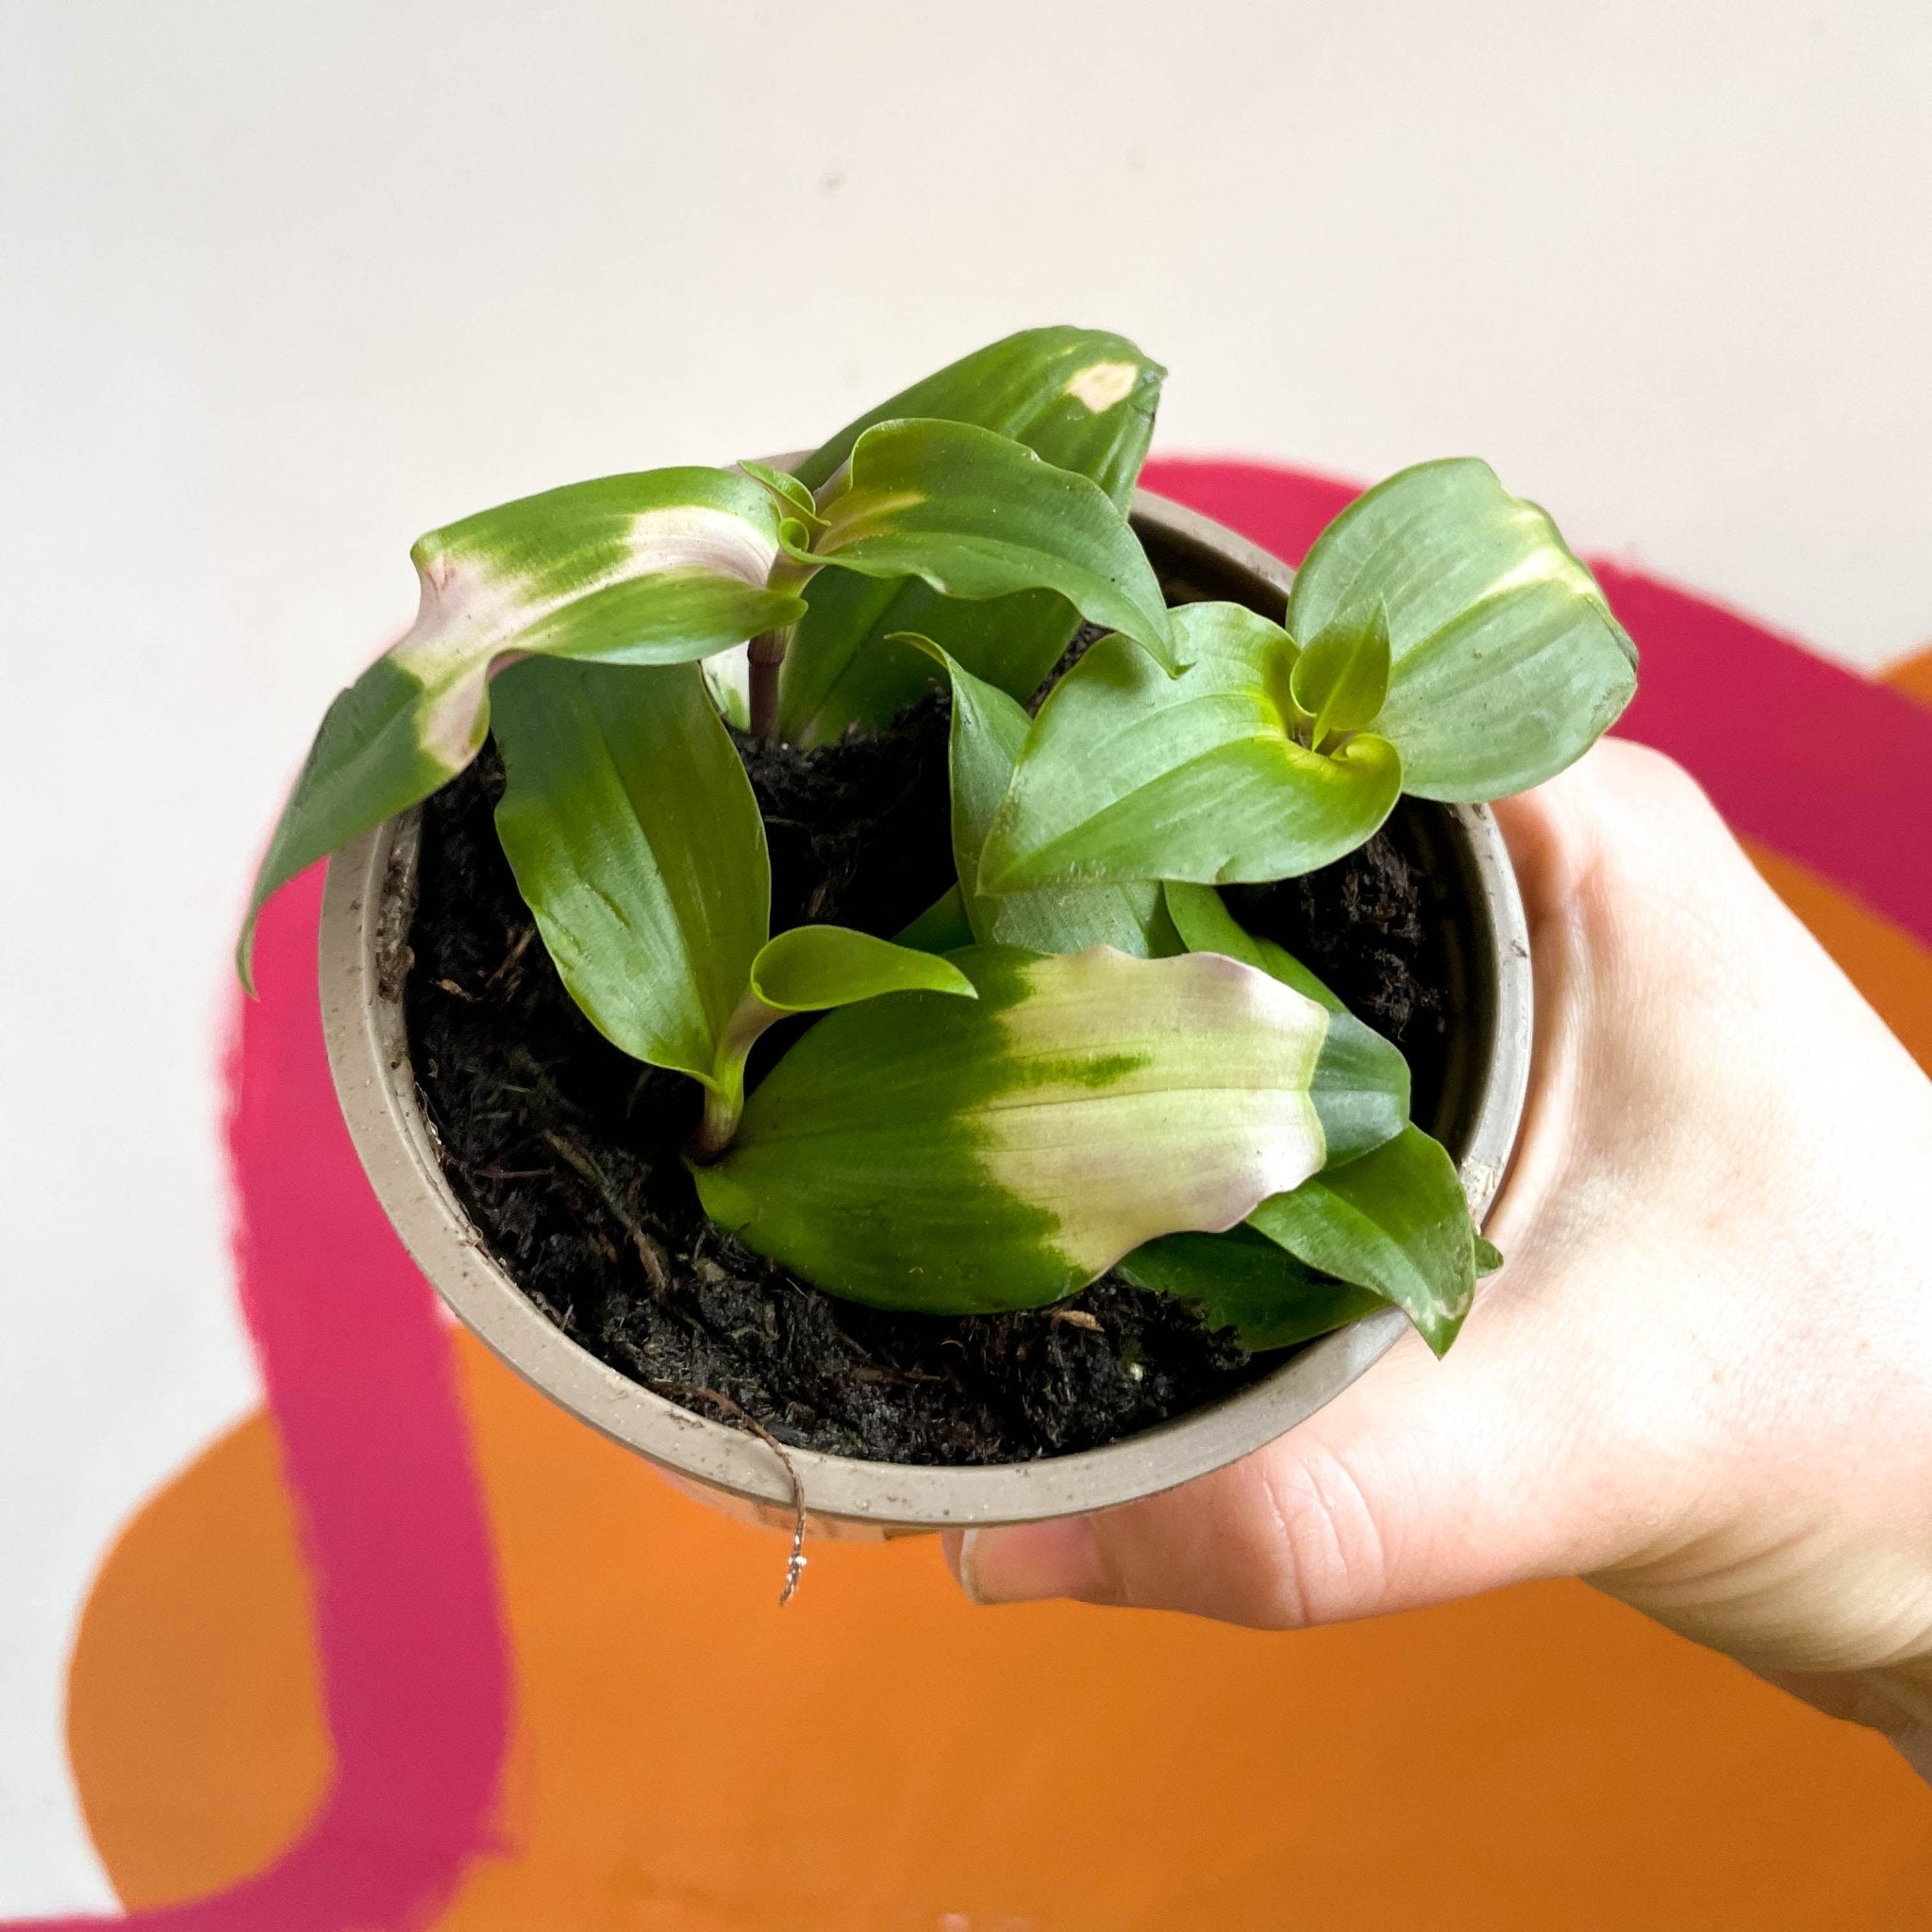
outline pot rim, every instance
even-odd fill
[[[551,1323],[490,1254],[446,1181],[410,1066],[401,991],[420,819],[411,810],[354,841],[329,859],[319,934],[321,1004],[327,1055],[343,1117],[373,1189],[408,1253],[457,1317],[524,1379],[591,1426],[665,1469],[757,1504],[791,1508],[794,1470],[809,1516],[906,1529],[1024,1522],[1113,1507],[1179,1485],[1257,1450],[1312,1414],[1359,1376],[1402,1336],[1407,1319],[1391,1306],[1303,1347],[1274,1372],[1223,1399],[1104,1447],[1029,1462],[969,1467],[888,1463],[789,1448],[789,1466],[759,1438],[682,1407],[610,1367]],[[1450,807],[1479,896],[1494,1004],[1491,1045],[1459,1170],[1478,1224],[1493,1201],[1515,1141],[1526,1092],[1533,1023],[1528,938],[1515,876],[1493,817],[1485,806]],[[1293,575],[1288,566],[1221,525],[1149,491],[1135,491],[1133,522],[1172,549],[1208,553],[1284,597]]]

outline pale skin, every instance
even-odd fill
[[[1063,1596],[1286,1629],[1426,1606],[1531,1578],[1578,1574],[1687,1637],[1730,1655],[1830,1713],[1876,1726],[1932,1777],[1932,1084],[1815,941],[1764,884],[1693,781],[1660,755],[1607,741],[1557,780],[1497,808],[1523,884],[1535,957],[1538,1039],[1528,1113],[1515,1163],[1487,1230],[1507,1257],[1442,1362],[1411,1335],[1342,1396],[1271,1447],[1188,1487],[1100,1516],[949,1537],[948,1553],[968,1591],[985,1603]]]

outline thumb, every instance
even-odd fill
[[[1308,1422],[1245,1459],[1179,1489],[1095,1515],[949,1535],[947,1554],[966,1592],[984,1604],[1060,1596],[1104,1604],[1180,1610],[1261,1627],[1296,1627],[1421,1607],[1528,1577],[1593,1568],[1589,1527],[1593,1515],[1564,1443],[1564,1423],[1516,1363],[1535,1360],[1534,1352],[1478,1343],[1479,1327],[1442,1363],[1409,1335],[1369,1374]]]

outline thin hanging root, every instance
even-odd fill
[[[777,1601],[781,1607],[790,1602],[797,1591],[808,1559],[804,1552],[807,1518],[804,1485],[788,1449],[774,1435],[733,1399],[708,1388],[690,1384],[652,1382],[652,1389],[671,1398],[706,1401],[738,1420],[774,1453],[784,1467],[791,1485],[793,1511],[793,1528],[785,1583]]]

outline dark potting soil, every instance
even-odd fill
[[[742,1246],[706,1221],[680,1155],[698,1115],[694,1082],[633,1062],[594,1031],[563,989],[515,887],[491,816],[504,777],[493,746],[425,806],[405,1009],[414,1068],[453,1187],[488,1246],[518,1284],[557,1324],[618,1370],[714,1418],[724,1396],[788,1444],[877,1460],[959,1464],[1024,1460],[1099,1446],[1226,1394],[1273,1364],[1208,1328],[1189,1305],[1108,1276],[1055,1308],[958,1318],[889,1313],[832,1298]],[[945,700],[938,695],[906,713],[891,732],[818,750],[740,743],[769,829],[774,930],[822,920],[891,936],[950,886]],[[1393,821],[1390,832],[1324,874],[1250,894],[1241,915],[1297,952],[1363,1015],[1412,1051],[1441,1026],[1418,893]]]

